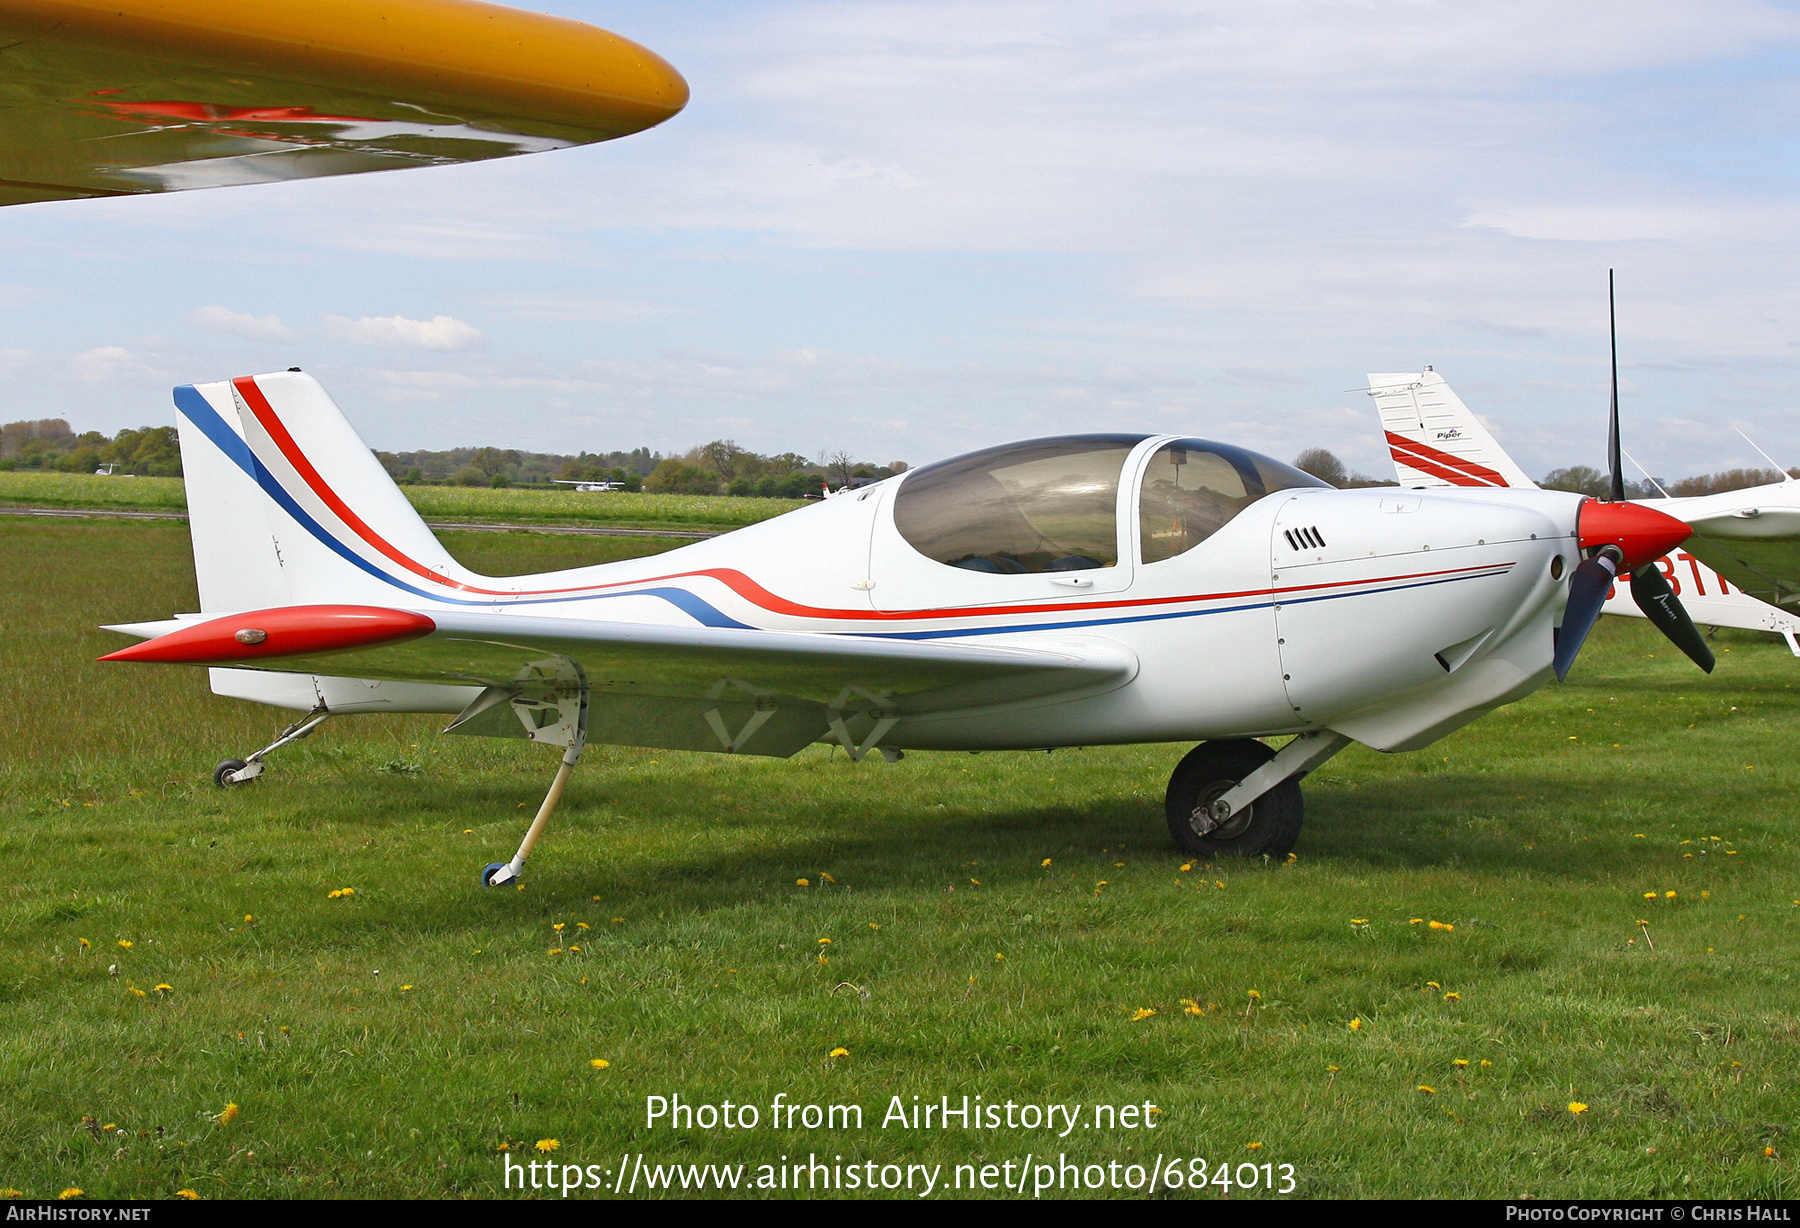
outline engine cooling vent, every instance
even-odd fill
[[[1326,545],[1325,540],[1316,527],[1284,530],[1284,536],[1291,548],[1297,551],[1308,549],[1323,549]]]

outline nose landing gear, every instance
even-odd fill
[[[1183,851],[1196,856],[1283,856],[1292,850],[1302,827],[1304,804],[1298,780],[1349,744],[1350,738],[1327,731],[1313,731],[1300,735],[1277,753],[1259,741],[1239,739],[1203,743],[1187,754],[1173,772],[1165,796],[1165,811],[1171,835]]]

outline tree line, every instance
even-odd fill
[[[127,428],[110,437],[96,430],[77,435],[65,419],[20,420],[0,426],[0,470],[35,470],[90,474],[109,466],[116,472],[145,476],[179,477],[182,473],[177,433],[173,426]]]

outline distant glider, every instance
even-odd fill
[[[656,54],[620,36],[568,19],[462,0],[0,0],[0,205],[228,186],[474,161],[604,141],[642,131],[678,113],[689,98],[685,80]]]

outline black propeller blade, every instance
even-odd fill
[[[1650,563],[1631,574],[1631,590],[1634,601],[1647,618],[1678,648],[1707,673],[1711,673],[1715,665],[1715,656],[1679,601],[1667,579],[1654,563]]]
[[[1557,679],[1564,680],[1601,610],[1623,560],[1623,553],[1610,544],[1576,567],[1570,579],[1570,591],[1553,658]],[[1713,672],[1715,657],[1665,578],[1652,560],[1630,574],[1634,602],[1665,637],[1705,671]],[[1626,496],[1621,464],[1614,273],[1609,269],[1609,328],[1611,340],[1611,394],[1607,453],[1609,468],[1609,502],[1624,503]]]
[[[1574,570],[1569,581],[1569,592],[1562,623],[1555,642],[1553,663],[1558,682],[1565,680],[1588,634],[1599,617],[1624,555],[1615,545],[1604,546],[1593,558],[1582,561]]]

